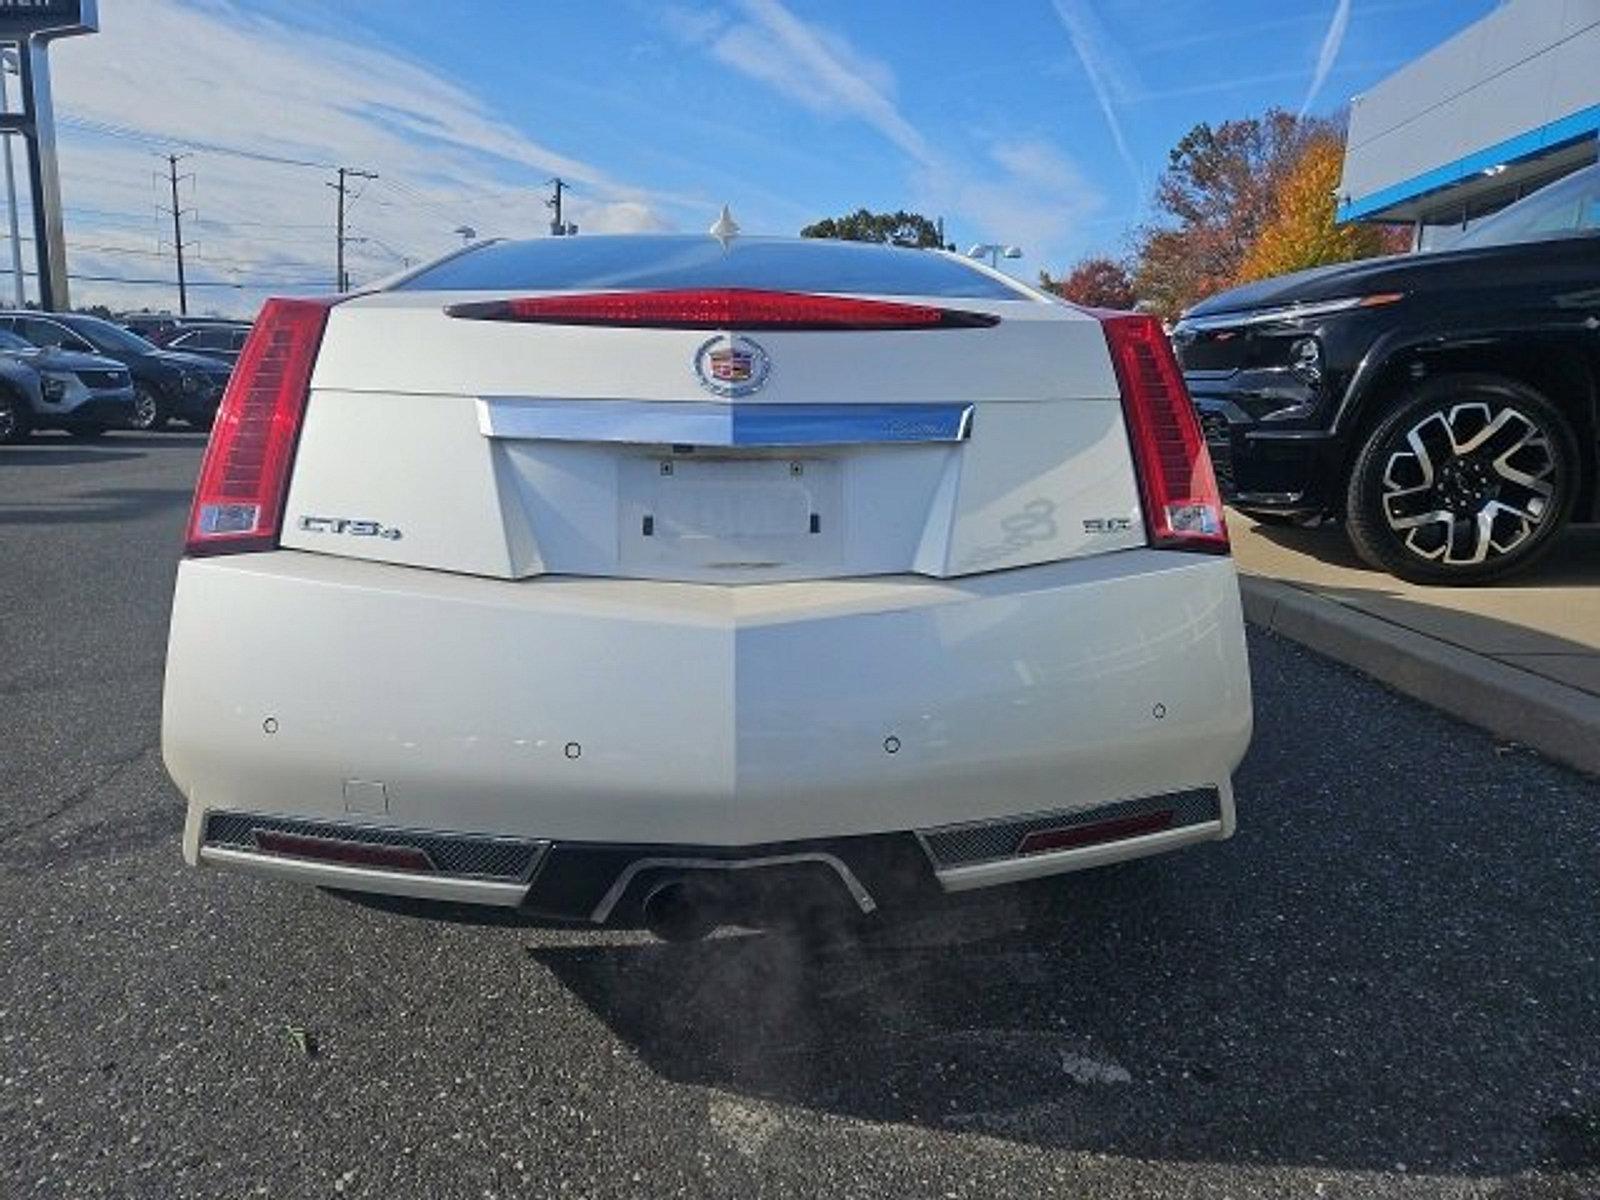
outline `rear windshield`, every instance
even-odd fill
[[[534,290],[609,290],[732,287],[808,292],[875,294],[1021,301],[1032,297],[961,262],[930,251],[832,240],[737,238],[725,248],[710,236],[581,236],[492,243],[436,265],[397,285],[397,290],[448,291],[525,289]]]

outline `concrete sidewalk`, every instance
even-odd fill
[[[1249,620],[1300,642],[1454,715],[1586,771],[1600,774],[1600,528],[1569,530],[1541,565],[1496,587],[1442,588],[1410,584],[1362,565],[1337,526],[1306,530],[1258,525],[1232,511],[1228,519]]]

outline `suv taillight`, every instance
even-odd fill
[[[1119,385],[1138,478],[1150,544],[1157,547],[1192,549],[1227,554],[1229,547],[1222,501],[1198,419],[1164,329],[1156,318],[1144,314],[1096,314],[1102,323]]]
[[[201,467],[185,543],[187,555],[206,555],[271,549],[277,546],[290,469],[308,395],[311,374],[333,300],[271,299],[265,303],[228,382]]]

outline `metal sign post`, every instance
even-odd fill
[[[55,38],[98,32],[97,0],[0,0],[0,41],[17,45],[22,97],[21,112],[0,114],[0,135],[21,134],[27,146],[40,307],[51,312],[69,307],[63,220],[48,65],[48,46]]]

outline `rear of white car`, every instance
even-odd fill
[[[164,710],[164,759],[189,802],[185,857],[329,886],[523,908],[543,915],[673,926],[690,894],[728,907],[740,896],[830,891],[860,910],[1158,852],[1232,833],[1231,775],[1250,738],[1250,695],[1237,588],[1210,465],[1163,332],[1152,318],[1082,313],[941,253],[779,239],[582,238],[485,245],[372,295],[268,304],[235,371],[202,469],[174,606]]]

